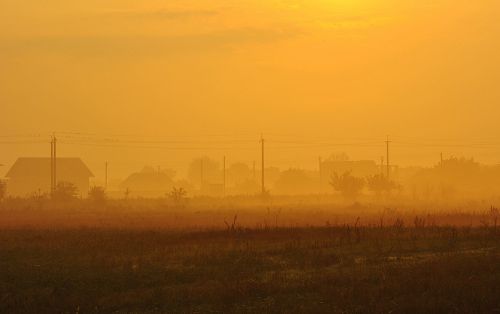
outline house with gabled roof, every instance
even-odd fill
[[[23,197],[37,193],[49,193],[51,188],[51,158],[19,158],[5,175],[8,179],[7,190],[8,194],[12,196],[19,196]],[[80,158],[57,158],[57,182],[69,182],[73,184],[78,188],[78,192],[84,195],[88,193],[90,185],[90,180],[94,175]]]

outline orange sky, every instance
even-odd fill
[[[109,160],[120,177],[147,164],[176,168],[182,173],[192,157],[205,154],[217,159],[226,154],[230,160],[249,162],[259,158],[258,140],[262,131],[269,140],[269,166],[315,167],[317,156],[343,151],[355,158],[378,160],[384,153],[382,142],[388,133],[395,139],[393,161],[400,164],[432,164],[440,153],[471,156],[488,163],[498,163],[500,159],[499,119],[500,115],[500,24],[498,20],[500,4],[497,0],[426,0],[418,1],[384,0],[321,0],[243,1],[210,0],[184,1],[80,0],[0,0],[0,162],[9,166],[17,156],[48,156],[49,144],[19,143],[25,141],[45,141],[52,131],[60,132],[60,156],[82,156],[99,177],[103,161]],[[26,134],[41,134],[34,138],[21,138]]]

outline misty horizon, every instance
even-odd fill
[[[140,136],[129,135],[113,136],[97,136],[91,133],[62,132],[57,136],[60,140],[58,149],[60,157],[75,157],[82,158],[96,174],[97,179],[104,178],[104,163],[110,163],[110,179],[123,179],[130,174],[146,166],[163,168],[175,170],[178,176],[186,177],[190,161],[202,155],[221,162],[225,155],[229,163],[244,163],[251,165],[255,162],[260,166],[260,134],[256,135],[253,141],[250,136],[232,137],[222,135],[182,137],[164,137],[160,135]],[[327,158],[333,155],[344,153],[352,160],[371,160],[377,163],[386,155],[385,137],[376,138],[372,137],[344,139],[337,137],[320,136],[308,139],[298,136],[266,136],[266,166],[284,169],[293,168],[313,170],[318,168],[318,157]],[[473,140],[461,140],[441,139],[427,140],[393,136],[390,143],[392,164],[401,167],[431,167],[439,163],[441,154],[446,158],[454,157],[472,158],[481,164],[490,165],[499,165],[500,161],[494,152],[500,148],[500,143],[493,139]],[[0,175],[4,175],[18,157],[50,157],[50,135],[43,136],[35,133],[24,133],[24,135],[3,135],[0,144],[5,147],[0,164]],[[108,158],[97,159],[95,155],[103,155]],[[288,156],[292,153],[294,158]],[[145,153],[149,158],[144,158]]]
[[[500,313],[500,0],[277,0],[269,1],[247,0],[0,0],[0,313],[289,313],[293,314],[326,313]]]

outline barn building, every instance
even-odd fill
[[[45,193],[49,193],[51,188],[51,158],[19,158],[6,174],[8,181],[7,190],[9,195],[23,197],[31,195],[38,192]],[[78,192],[85,195],[89,192],[90,178],[95,177],[92,173],[80,158],[57,158],[57,182],[69,182],[73,184],[78,188]]]

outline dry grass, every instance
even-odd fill
[[[102,207],[88,207],[88,203],[80,202],[67,207],[50,206],[30,207],[21,202],[10,208],[4,203],[0,213],[3,227],[0,231],[0,312],[63,313],[82,312],[155,313],[256,313],[491,313],[500,310],[500,231],[494,224],[491,209],[480,212],[435,213],[429,216],[422,213],[349,207],[320,205],[308,212],[304,205],[273,206],[256,204],[254,209],[218,203],[179,209],[152,200],[139,203],[112,202]],[[319,210],[323,222],[305,219]],[[460,218],[469,222],[453,225],[449,222]],[[289,223],[294,219],[303,219],[305,223]]]
[[[500,207],[495,200],[488,202],[436,203],[422,203],[405,201],[377,203],[342,203],[327,197],[303,197],[275,198],[266,201],[253,197],[239,197],[223,199],[213,199],[201,198],[189,200],[186,206],[178,206],[167,199],[147,199],[111,200],[101,204],[83,200],[76,200],[72,202],[55,202],[44,200],[9,199],[0,204],[0,228],[78,228],[82,227],[93,228],[108,228],[190,230],[224,229],[233,224],[234,217],[238,216],[234,227],[256,228],[331,226],[353,225],[357,222],[361,226],[387,226],[401,223],[405,226],[423,225],[428,226],[449,226],[474,227],[498,224],[498,209],[494,214],[491,209]]]

